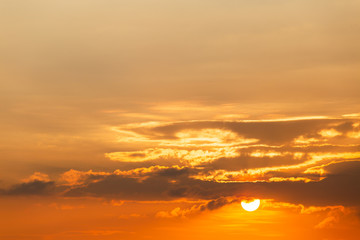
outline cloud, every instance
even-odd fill
[[[294,203],[300,203],[306,205],[334,205],[355,206],[359,205],[360,199],[360,161],[353,161],[349,162],[336,163],[327,167],[325,171],[329,172],[323,180],[316,182],[310,182],[306,183],[300,182],[276,182],[246,183],[246,188],[249,193],[257,197],[272,198],[282,201]],[[330,171],[335,168],[337,170]]]
[[[144,135],[150,139],[165,139],[169,140],[177,138],[181,132],[200,132],[205,130],[203,129],[213,129],[213,131],[218,131],[231,132],[246,139],[258,139],[259,143],[276,145],[288,143],[294,139],[303,135],[309,136],[312,135],[315,137],[321,137],[320,132],[330,126],[335,126],[334,129],[338,131],[347,130],[347,124],[351,126],[354,122],[351,120],[327,119],[308,119],[304,120],[280,121],[201,121],[178,122],[170,123],[166,123],[162,125],[145,127],[147,126],[128,129],[138,134]]]
[[[209,174],[202,168],[171,166],[173,167],[156,166],[125,171],[117,170],[113,172],[80,172],[76,173],[82,176],[82,180],[71,184],[60,181],[35,181],[17,184],[8,189],[2,190],[2,195],[49,195],[54,194],[67,197],[95,197],[118,201],[125,200],[151,201],[160,200],[166,201],[180,199],[207,200],[211,201],[202,209],[214,209],[228,203],[228,198],[255,197],[265,199],[274,199],[279,201],[308,206],[329,206],[333,205],[354,206],[359,206],[360,198],[360,159],[349,161],[335,162],[323,166],[325,174],[320,178],[311,178],[310,182],[305,178],[306,174],[301,177],[294,177],[290,174],[281,173],[263,181],[224,182],[195,178],[200,174]]]
[[[179,164],[185,166],[203,166],[207,168],[231,170],[290,165],[298,164],[309,159],[309,154],[328,152],[343,152],[348,149],[359,152],[360,147],[356,138],[352,137],[358,130],[358,120],[352,119],[311,118],[306,119],[288,119],[268,121],[196,121],[144,123],[124,125],[113,129],[119,136],[119,141],[133,146],[131,151],[125,150],[108,152],[104,155],[112,160],[129,164],[143,163],[163,165]]]
[[[206,203],[207,204],[200,205],[199,209],[202,211],[207,210],[214,210],[223,207],[223,206],[237,202],[239,201],[236,199],[230,199],[230,200],[226,198],[222,197],[223,198],[217,198],[219,199],[212,200]]]
[[[111,198],[116,198],[128,200],[168,200],[182,198],[211,199],[220,197],[224,194],[229,195],[228,191],[236,188],[230,184],[225,186],[215,182],[206,181],[190,178],[199,170],[191,168],[173,166],[175,167],[153,167],[124,172],[120,171],[116,171],[112,174],[103,176],[96,181],[79,186],[74,186],[65,193],[66,196],[89,196]]]
[[[182,209],[179,207],[172,209],[174,210],[168,211],[160,211],[156,213],[156,217],[165,218],[182,217],[186,217],[191,215],[198,214],[205,211],[212,211],[218,209],[227,205],[232,204],[238,202],[238,199],[234,199],[222,197],[220,198],[208,201],[205,203],[191,206],[193,207]]]
[[[53,194],[56,190],[56,186],[55,182],[51,181],[45,181],[47,182],[36,180],[33,181],[19,184],[13,186],[9,189],[7,190],[3,190],[3,195],[48,195]]]
[[[35,181],[48,182],[50,181],[50,179],[48,175],[40,172],[36,172],[28,178],[22,180],[25,182],[31,182]]]
[[[340,221],[341,217],[345,214],[344,209],[345,208],[333,208],[329,210],[327,214],[327,217],[320,222],[315,226],[313,227],[316,229],[320,229],[329,228],[331,227]]]
[[[2,195],[37,195],[52,194],[69,197],[95,197],[118,201],[127,200],[145,201],[187,199],[200,200],[212,200],[233,197],[255,197],[267,199],[274,199],[285,202],[319,206],[332,205],[357,206],[360,201],[360,146],[357,139],[347,135],[359,130],[359,121],[355,119],[329,119],[323,118],[268,121],[195,121],[143,124],[135,124],[124,126],[116,133],[130,132],[134,138],[132,143],[134,147],[123,151],[112,151],[107,155],[119,164],[120,168],[114,171],[81,171],[73,169],[62,173],[56,181],[50,181],[50,177],[44,173],[36,172],[24,182],[2,190]],[[219,200],[213,205],[220,204]]]
[[[196,199],[215,199],[223,197],[244,196],[264,198],[268,199],[270,198],[282,201],[307,205],[334,205],[355,206],[359,204],[360,200],[360,161],[335,163],[324,167],[327,173],[321,181],[294,181],[291,179],[282,179],[282,181],[256,182],[221,182],[207,181],[193,178],[194,175],[199,173],[203,169],[173,167],[154,169],[141,176],[109,175],[98,181],[94,182],[68,190],[65,196],[92,196],[110,198],[140,200],[167,200],[183,198]]]
[[[176,149],[162,148],[151,148],[144,151],[124,152],[114,152],[105,154],[105,156],[115,161],[128,162],[142,162],[158,160],[170,160],[174,162],[178,161],[187,165],[199,165],[204,163],[211,162],[222,157],[227,157],[229,158],[238,156],[237,148],[225,147],[222,148],[218,148],[206,150],[199,149],[193,150]]]

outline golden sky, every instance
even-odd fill
[[[357,240],[360,233],[360,0],[254,0],[250,1],[186,0],[117,0],[36,0],[32,1],[2,0],[0,6],[0,240],[95,240],[136,239],[262,239]],[[261,199],[259,210],[248,212],[241,207],[241,200]]]

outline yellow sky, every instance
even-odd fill
[[[359,226],[360,146],[360,0],[218,1],[111,0],[35,1],[1,0],[0,5],[0,198],[0,239],[66,240],[95,239],[193,239],[335,239],[357,239]],[[263,199],[260,209],[252,213],[245,213],[239,203],[243,199],[254,197]]]

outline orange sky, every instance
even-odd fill
[[[323,240],[358,239],[360,226],[360,14],[360,0],[227,1],[149,0],[120,1],[80,0],[73,1],[45,0],[26,1],[2,0],[0,4],[0,215],[0,240],[7,240],[176,239],[296,239]],[[245,212],[239,202],[250,198],[261,198],[260,208],[254,212]]]

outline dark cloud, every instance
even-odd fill
[[[277,200],[308,205],[347,205],[349,206],[358,205],[360,201],[360,162],[346,162],[331,165],[325,169],[330,172],[324,180],[317,182],[294,182],[286,181],[282,182],[228,183],[222,183],[210,181],[205,181],[191,178],[191,172],[196,170],[187,168],[181,169],[171,168],[151,173],[143,180],[116,175],[104,176],[102,180],[95,182],[69,190],[65,195],[79,197],[84,196],[88,196],[125,199],[130,200],[168,200],[180,198],[201,199],[217,199],[222,197],[239,196],[269,198],[273,198]],[[279,177],[289,177],[293,175],[287,173],[281,173],[271,172],[267,174]],[[307,176],[304,174],[298,176]]]
[[[195,170],[187,168],[180,169],[176,168],[168,168],[146,174],[143,179],[119,175],[115,175],[103,176],[103,179],[99,181],[89,183],[89,184],[73,188],[66,192],[65,196],[89,196],[111,198],[119,198],[127,200],[168,200],[180,198],[209,199],[219,198],[225,195],[229,196],[240,187],[235,184],[225,184],[209,181],[204,181],[191,178],[190,175]]]
[[[232,199],[230,200],[224,197],[222,197],[217,199],[209,201],[208,203],[201,205],[200,206],[200,211],[209,210],[214,210],[233,203],[238,202],[238,200],[236,199]]]
[[[254,138],[259,139],[261,143],[278,145],[281,144],[287,144],[293,140],[293,139],[302,135],[315,136],[320,137],[317,132],[325,128],[339,124],[343,124],[345,120],[329,119],[313,119],[309,120],[280,121],[266,122],[234,122],[212,121],[184,122],[175,123],[151,128],[137,128],[132,130],[136,132],[145,135],[154,139],[176,139],[176,133],[185,130],[197,130],[209,128],[213,128],[230,130],[246,138]],[[350,120],[345,123],[348,124],[352,124]]]
[[[277,200],[295,203],[300,203],[306,205],[335,205],[356,206],[360,206],[360,162],[354,162],[345,162],[331,165],[325,169],[329,171],[333,170],[335,171],[329,173],[326,178],[318,182],[310,182],[306,183],[302,182],[295,182],[247,183],[245,188],[247,192],[257,197],[268,198],[273,198]]]
[[[360,162],[343,162],[328,166],[325,170],[329,172],[326,178],[318,182],[266,182],[244,183],[223,183],[193,179],[190,174],[192,170],[186,168],[183,170],[174,169],[170,168],[165,171],[157,172],[148,176],[148,178],[142,181],[121,176],[107,176],[103,180],[73,189],[67,192],[66,196],[81,196],[114,197],[123,199],[152,200],[184,198],[205,199],[217,199],[222,197],[237,196],[239,197],[244,196],[266,198],[273,198],[276,200],[309,205],[338,205],[355,206],[360,204]],[[271,172],[267,174],[282,177],[290,177],[290,174],[282,173],[279,174]],[[168,180],[174,180],[177,182],[172,182]]]
[[[326,179],[316,182],[292,182],[288,181],[278,182],[231,182],[227,183],[201,180],[192,178],[193,174],[200,173],[205,169],[197,168],[181,168],[177,167],[167,168],[156,168],[139,175],[134,176],[127,174],[112,174],[96,175],[89,174],[87,181],[83,185],[77,186],[58,186],[53,182],[48,182],[36,181],[18,184],[6,190],[2,190],[2,195],[43,195],[56,194],[68,197],[85,197],[89,196],[102,198],[130,200],[170,200],[182,198],[211,200],[207,205],[201,208],[212,210],[227,204],[232,200],[224,199],[227,197],[236,198],[247,197],[270,198],[279,201],[309,205],[331,205],[360,206],[360,164],[359,160],[332,164],[323,168],[328,172]],[[280,177],[292,176],[284,173],[269,172],[268,174]]]
[[[218,169],[222,169],[230,171],[240,170],[247,169],[255,168],[270,167],[287,165],[291,165],[298,164],[303,162],[307,159],[305,155],[303,158],[298,159],[294,158],[294,156],[290,154],[283,155],[274,157],[252,157],[248,155],[241,155],[240,157],[228,158],[220,158],[212,162],[203,165],[201,165],[207,169],[211,169],[213,170]]]
[[[5,195],[49,195],[54,193],[56,189],[56,185],[55,182],[51,181],[46,181],[48,182],[35,180],[35,181],[14,185],[14,186],[7,190],[2,190],[2,194]]]
[[[345,133],[350,131],[354,129],[353,124],[356,122],[354,121],[346,121],[342,122],[334,128],[338,131]]]
[[[309,154],[316,153],[335,153],[356,152],[360,152],[360,145],[351,145],[349,146],[335,145],[326,144],[328,145],[298,147],[285,145],[285,146],[274,148],[272,147],[258,146],[241,149],[239,150],[240,156],[231,158],[227,158],[223,157],[207,163],[200,165],[206,169],[212,170],[221,169],[229,171],[243,170],[248,169],[268,167],[282,166],[289,165],[294,165],[302,163],[310,159]],[[267,156],[255,157],[250,155],[255,152],[259,151],[264,153],[273,152],[279,153],[281,155],[271,156]],[[295,153],[302,153],[302,156],[296,156]]]

